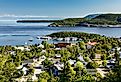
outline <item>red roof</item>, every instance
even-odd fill
[[[69,45],[71,45],[71,43],[59,43],[54,45],[57,47],[61,47],[59,48],[65,47]]]
[[[93,45],[97,44],[97,42],[90,42],[90,41],[86,44]]]

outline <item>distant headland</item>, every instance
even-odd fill
[[[56,22],[60,20],[17,20],[17,23],[47,23]]]
[[[121,27],[121,14],[92,14],[90,15],[89,15],[83,18],[68,18],[63,20],[57,21],[49,25],[51,27],[73,27],[78,26],[93,27]]]
[[[87,17],[79,18],[68,18],[61,20],[17,20],[17,23],[51,23],[51,24],[47,26],[52,27],[74,27],[78,26],[93,27],[121,27],[121,14],[92,14],[90,15],[85,16]]]

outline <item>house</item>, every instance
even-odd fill
[[[101,54],[95,54],[95,59],[101,59]]]
[[[24,50],[29,51],[30,51],[30,49],[27,45],[26,47],[25,45]]]
[[[40,44],[39,45],[38,47],[43,48],[44,48],[44,45]]]
[[[24,51],[25,47],[24,49],[24,46],[19,46],[21,47],[15,47],[15,49],[20,49],[18,50]]]
[[[76,37],[70,37],[70,41],[77,41],[79,39]]]
[[[69,65],[73,65],[74,66],[76,62],[76,60],[70,60],[72,59],[68,60],[68,62],[71,64]]]
[[[65,37],[64,40],[66,41],[70,41],[70,37]]]
[[[96,68],[98,74],[99,72],[101,76],[104,77],[109,73],[110,69],[108,69],[104,67],[98,67],[100,68]]]
[[[41,68],[34,68],[34,75],[38,75],[43,72]]]
[[[46,53],[46,50],[42,50],[41,53]]]
[[[97,42],[90,42],[90,41],[86,44],[87,48],[87,49],[91,49],[93,46],[97,44]]]
[[[90,42],[90,41],[86,44],[91,45],[96,45],[98,43],[96,42]]]
[[[117,48],[113,48],[112,51],[116,51],[114,50],[120,51],[121,48],[119,47],[115,47]]]
[[[116,64],[117,63],[113,60],[107,60],[107,66],[105,67],[110,68],[114,68]]]
[[[16,67],[16,69],[22,69],[23,67],[23,65],[19,65],[21,66]]]
[[[63,41],[65,39],[63,38],[58,38],[55,40],[59,41]]]
[[[16,55],[15,51],[10,51],[10,54],[14,56]]]
[[[54,58],[58,59],[56,58],[61,58],[61,55],[59,54],[55,54],[55,56]]]
[[[26,67],[23,67],[22,70],[24,75],[26,75],[28,70]]]
[[[79,55],[78,58],[80,61],[84,62],[83,56]]]
[[[16,79],[17,82],[27,82],[28,76],[23,76],[21,77]]]
[[[119,51],[119,58],[121,58],[121,51]]]
[[[64,47],[71,46],[71,43],[59,43],[55,44],[55,47],[58,48],[63,48]]]
[[[58,51],[62,49],[60,48],[55,48],[55,50],[59,50]]]
[[[37,81],[38,79],[39,78],[35,75],[32,76],[32,81]]]
[[[53,65],[60,71],[62,71],[64,67],[64,63],[58,62],[57,62]]]

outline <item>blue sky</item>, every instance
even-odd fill
[[[34,15],[43,16],[82,16],[92,13],[112,13],[110,12],[120,13],[121,11],[121,0],[0,0],[0,15],[10,14],[11,16],[11,14],[18,15],[32,15],[36,16]]]

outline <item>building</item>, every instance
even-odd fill
[[[56,48],[61,48],[73,45],[70,43],[58,43],[56,44],[55,45]]]

